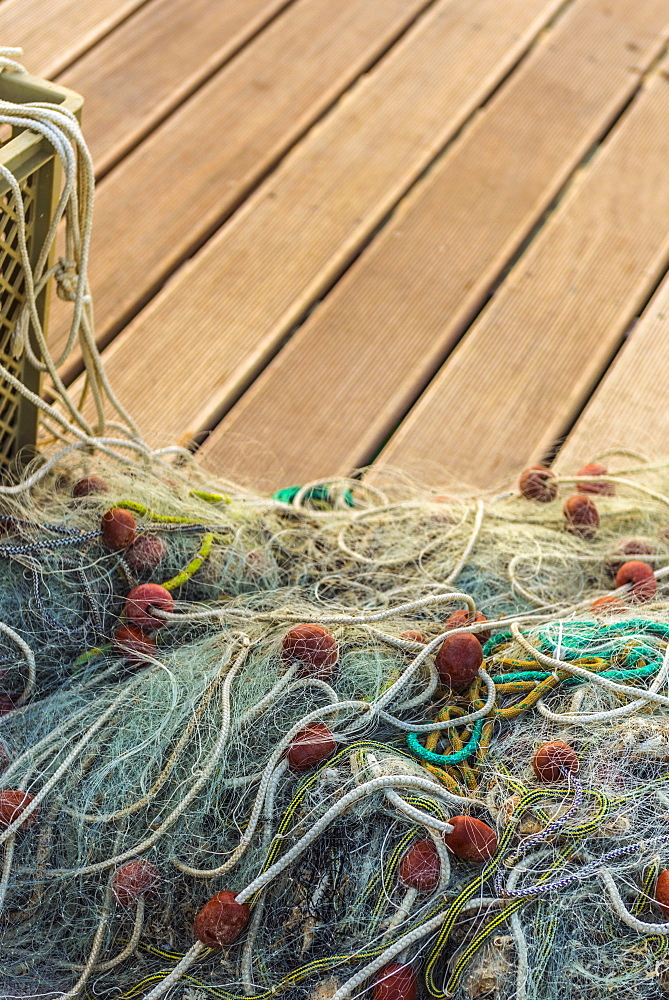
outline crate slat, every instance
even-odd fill
[[[27,251],[33,268],[42,249],[58,194],[61,170],[52,146],[37,133],[23,129],[12,135],[0,148],[0,161],[13,175],[19,185],[25,215]],[[12,340],[21,308],[25,300],[25,275],[19,249],[18,217],[9,186],[3,181],[0,186],[0,363],[34,393],[40,392],[41,374],[23,357],[15,359],[12,348]],[[28,460],[34,452],[37,436],[38,414],[36,408],[8,384],[0,381],[0,476],[6,476],[15,460]],[[0,76],[0,99],[17,103],[48,101],[65,107],[79,115],[82,103],[81,97],[66,89],[55,86],[26,74],[3,72]],[[47,329],[50,289],[48,285],[37,298],[37,310],[43,330]]]

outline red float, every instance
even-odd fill
[[[126,625],[118,628],[113,634],[113,643],[115,648],[129,666],[134,667],[140,667],[149,662],[156,652],[156,643],[138,627],[131,625]]]
[[[606,615],[608,614],[623,613],[628,610],[624,602],[618,597],[608,594],[596,599],[591,606],[591,610],[598,614]]]
[[[475,635],[471,633],[457,633],[445,639],[436,656],[435,663],[441,682],[452,690],[459,692],[465,691],[476,677],[483,660],[481,644]]]
[[[135,519],[131,512],[122,508],[112,508],[103,515],[101,521],[101,528],[104,542],[108,548],[118,551],[128,548],[136,539],[136,524]]]
[[[127,619],[133,624],[141,628],[150,630],[157,629],[165,625],[165,621],[151,614],[151,607],[168,612],[173,610],[174,602],[172,595],[166,588],[158,584],[146,583],[133,588],[126,597],[125,612]]]
[[[0,717],[8,714],[17,708],[15,701],[11,696],[4,694],[0,695]]]
[[[554,473],[547,467],[540,465],[535,465],[527,468],[521,473],[519,484],[520,491],[525,498],[541,502],[551,502],[557,496],[558,484]]]
[[[426,640],[422,633],[414,630],[405,630],[399,634],[399,638],[404,640],[416,642],[420,643],[425,644]]]
[[[615,484],[601,481],[592,480],[585,482],[580,482],[576,484],[576,490],[581,493],[588,494],[595,494],[612,496],[615,495]],[[580,476],[591,476],[596,477],[608,475],[608,469],[600,463],[589,463],[580,468],[575,475]]]
[[[72,492],[73,497],[78,498],[100,493],[104,493],[108,491],[108,486],[105,480],[98,476],[90,475],[80,479],[73,485]]]
[[[658,875],[654,891],[655,900],[664,914],[669,916],[669,870],[663,870]]]
[[[615,582],[617,588],[629,583],[633,584],[631,591],[626,595],[627,600],[637,603],[648,601],[655,595],[657,588],[657,582],[653,570],[648,564],[641,561],[632,560],[623,564],[617,572]]]
[[[159,870],[155,864],[147,860],[140,859],[126,863],[115,872],[112,882],[112,892],[118,903],[124,906],[130,906],[140,897],[154,894],[160,882],[160,875]]]
[[[532,764],[536,776],[540,781],[549,782],[563,780],[565,776],[564,771],[576,774],[579,769],[578,757],[572,747],[561,741],[552,741],[541,745],[535,752]]]
[[[417,992],[417,977],[411,965],[396,963],[390,963],[380,970],[375,981],[373,991],[373,1000],[415,1000]]]
[[[212,897],[202,908],[195,917],[194,926],[195,936],[204,944],[209,947],[215,948],[230,944],[241,934],[248,921],[250,913],[248,905],[236,903],[235,892],[224,890]]]
[[[425,838],[417,841],[406,851],[401,860],[399,868],[399,881],[404,887],[416,889],[422,892],[431,892],[435,890],[439,881],[441,868],[439,856],[433,842]]]
[[[599,525],[599,514],[596,506],[590,498],[581,494],[574,494],[566,500],[563,508],[567,529],[583,538],[589,539],[593,537]]]
[[[159,536],[149,533],[141,533],[126,552],[125,558],[132,571],[138,574],[154,571],[168,553],[167,543]]]
[[[631,537],[623,540],[616,545],[612,551],[614,557],[618,555],[625,557],[642,555],[653,555],[655,551],[654,547],[648,539]],[[610,576],[615,579],[618,572],[627,560],[623,558],[612,558],[607,561],[606,565],[606,569]]]
[[[330,729],[322,723],[311,723],[295,735],[288,749],[287,756],[288,762],[292,770],[299,773],[307,771],[323,762],[336,750],[337,744]]]
[[[473,618],[468,609],[462,609],[452,613],[446,620],[444,627],[454,629],[487,622],[487,618],[481,612],[476,612]],[[483,646],[491,637],[491,632],[487,630],[473,633]]]
[[[286,667],[297,663],[298,667],[297,677],[314,676],[325,679],[332,674],[338,661],[338,649],[335,639],[328,630],[318,625],[300,624],[290,629],[283,637],[281,647],[281,656]]]
[[[479,863],[487,861],[494,855],[497,848],[497,836],[494,830],[487,824],[482,821],[468,815],[453,816],[449,821],[455,829],[450,833],[445,835],[445,842],[448,848],[457,856],[467,861]]]
[[[34,795],[21,790],[7,789],[0,789],[0,828],[7,828],[18,819],[34,799]],[[22,828],[27,829],[37,821],[39,809],[36,809],[25,821]]]

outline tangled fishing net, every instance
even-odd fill
[[[0,996],[262,1000],[273,997],[343,1000],[372,992],[375,1000],[412,1000],[415,996],[517,998],[660,998],[669,992],[669,644],[669,466],[622,455],[566,478],[540,468],[525,471],[519,488],[493,496],[443,495],[389,472],[283,490],[269,498],[214,481],[180,448],[151,451],[118,406],[114,424],[105,424],[105,407],[114,406],[94,347],[89,292],[82,276],[69,284],[74,308],[72,343],[82,342],[96,415],[91,424],[55,377],[52,404],[27,395],[44,413],[44,451],[15,482],[0,487],[0,847]],[[75,274],[84,275],[90,219],[72,199],[89,162],[76,122],[61,112],[67,188],[59,208],[67,216]],[[28,294],[24,327],[40,344],[46,373],[58,373],[35,329]],[[35,127],[52,130],[55,111],[34,107]]]

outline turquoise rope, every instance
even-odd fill
[[[410,749],[415,755],[429,763],[437,764],[441,766],[460,763],[475,753],[478,749],[485,720],[481,718],[475,722],[470,740],[460,751],[447,755],[435,753],[424,748],[420,742],[416,733],[408,733],[407,738],[407,743]]]
[[[669,625],[641,619],[634,619],[626,622],[593,626],[593,622],[570,622],[562,637],[562,657],[567,660],[581,656],[584,648],[594,641],[617,637],[621,638],[631,632],[649,633],[669,642]],[[612,669],[599,672],[596,676],[621,681],[640,679],[656,673],[662,662],[656,658],[657,650],[640,644],[627,654],[625,663],[629,665],[628,669]],[[485,719],[480,719],[475,722],[470,740],[461,750],[451,754],[437,754],[423,747],[416,733],[408,733],[407,738],[408,749],[423,761],[441,766],[460,763],[470,757],[478,750]],[[493,676],[495,684],[511,683],[517,681],[542,681],[550,675],[550,671],[528,670]],[[509,630],[494,634],[483,647],[484,659],[491,658],[498,647],[511,641],[513,637]],[[553,652],[554,644],[540,633],[540,647]],[[574,685],[586,682],[584,677],[565,678],[564,685]],[[575,626],[587,629],[587,634],[577,635],[569,634]],[[648,661],[641,667],[633,666],[642,659]],[[579,644],[570,648],[568,644],[570,640]]]
[[[313,487],[307,491],[304,498],[309,500],[331,503],[332,499],[329,488],[325,485]],[[294,486],[278,490],[272,495],[272,499],[285,503],[292,504],[302,487],[300,486]],[[347,489],[343,494],[346,505],[350,507],[356,506],[353,498],[351,490]]]
[[[492,636],[483,646],[483,656],[486,659],[492,656],[498,646],[511,642],[513,638],[511,631],[501,631]]]
[[[595,676],[618,680],[631,680],[652,675],[658,670],[661,665],[659,661],[654,661],[642,667],[624,670],[607,670],[599,672]],[[496,675],[492,678],[496,684],[501,684],[532,680],[541,681],[550,676],[550,672],[534,671],[527,670],[503,675]],[[564,680],[565,685],[572,685],[586,682],[585,678],[577,677],[572,677]]]
[[[593,629],[593,622],[568,622],[563,630],[563,658],[567,659],[571,655],[579,655],[582,650],[594,642],[602,643],[609,639],[620,638],[631,633],[640,632],[650,636],[654,636],[665,641],[669,641],[669,625],[649,620],[639,619],[628,620],[607,625],[598,625]],[[553,649],[556,641],[547,637],[547,628],[539,630],[540,641],[549,649]]]
[[[579,621],[565,623],[562,638],[562,656],[565,660],[582,655],[583,650],[594,642],[601,642],[609,638],[623,637],[627,634],[637,632],[669,641],[669,624],[641,619],[633,619],[628,621],[596,626],[591,621],[585,622]],[[502,631],[494,635],[482,648],[485,658],[492,656],[499,645],[511,642],[513,637],[510,631]],[[547,638],[544,629],[539,632],[540,647],[540,652],[552,652],[556,643]]]

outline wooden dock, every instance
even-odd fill
[[[90,273],[98,332],[112,383],[151,441],[200,441],[202,458],[211,469],[267,491],[379,462],[401,466],[436,484],[447,474],[476,486],[507,484],[527,463],[545,459],[572,469],[610,446],[669,453],[669,0],[122,0],[1,0],[0,37],[5,45],[23,45],[26,68],[84,94],[84,128],[99,175]],[[63,339],[65,315],[55,307],[51,339]],[[71,382],[80,374],[76,360],[65,372]]]

